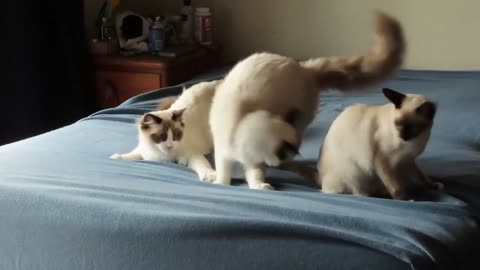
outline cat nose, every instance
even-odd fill
[[[166,148],[170,150],[173,148],[173,145],[166,145]]]

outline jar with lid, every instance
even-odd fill
[[[201,8],[196,8],[195,13],[195,34],[196,40],[199,44],[204,45],[209,45],[213,43],[213,28],[212,15],[209,8],[203,7],[199,7]]]

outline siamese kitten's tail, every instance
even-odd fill
[[[269,166],[279,166],[285,160],[289,159],[298,154],[297,137],[296,131],[294,127],[284,119],[274,115],[267,111],[261,110],[248,113],[239,122],[233,138],[233,145],[235,146],[238,157],[244,164],[251,164],[255,165],[264,163]]]
[[[315,77],[318,87],[324,89],[332,88],[343,91],[351,91],[360,89],[386,80],[396,72],[402,65],[406,48],[406,43],[401,24],[395,19],[386,14],[378,12],[376,19],[376,33],[374,47],[366,54],[361,56],[317,58],[301,62],[301,65]]]

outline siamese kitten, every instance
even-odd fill
[[[317,58],[299,62],[287,57],[268,53],[253,54],[235,65],[218,88],[213,99],[210,115],[210,124],[214,141],[217,178],[215,183],[229,185],[231,181],[231,170],[233,162],[239,162],[243,165],[249,187],[253,189],[273,189],[271,185],[264,182],[264,165],[277,166],[295,155],[301,142],[304,131],[315,116],[320,91],[333,88],[342,91],[352,91],[384,81],[394,74],[401,65],[406,47],[401,25],[393,18],[381,13],[376,18],[376,37],[373,49],[365,55],[354,57],[341,57]]]
[[[204,155],[208,154],[212,151],[213,145],[212,136],[208,124],[209,113],[211,102],[217,86],[221,81],[204,82],[197,84],[184,91],[179,97],[168,98],[159,104],[157,108],[168,108],[165,110],[150,112],[142,116],[137,123],[138,133],[138,146],[130,152],[125,154],[115,154],[110,157],[117,159],[134,160],[176,161],[181,164],[186,165],[195,171],[202,181],[211,182],[215,180],[215,172]]]
[[[433,182],[420,170],[415,162],[415,158],[423,152],[428,142],[437,106],[423,95],[409,94],[405,95],[384,87],[383,93],[392,102],[382,106],[359,104],[346,108],[333,122],[325,138],[320,154],[318,165],[319,178],[317,182],[325,193],[342,193],[366,196],[389,196],[395,199],[407,199],[406,188],[413,184],[434,188],[443,189],[443,184]]]

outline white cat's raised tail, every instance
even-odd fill
[[[312,121],[316,113],[319,93],[322,89],[335,88],[344,91],[359,89],[386,80],[402,65],[405,48],[405,42],[401,26],[395,19],[384,14],[378,14],[376,22],[377,27],[375,45],[371,51],[363,56],[318,58],[300,62],[287,57],[268,53],[254,54],[235,65],[218,88],[213,100],[209,119],[214,141],[217,183],[230,185],[232,162],[241,162],[245,168],[247,181],[250,187],[256,189],[273,189],[270,185],[264,183],[264,165],[276,166],[296,153],[305,129]]]

